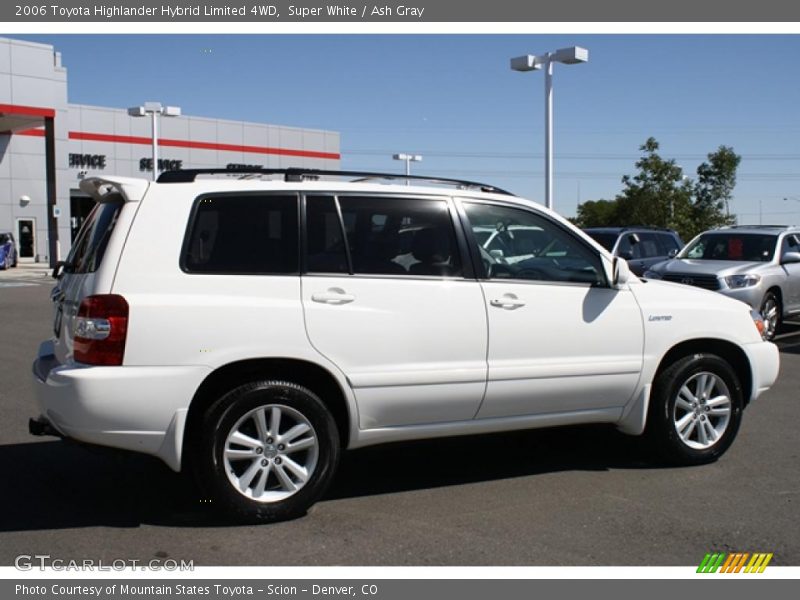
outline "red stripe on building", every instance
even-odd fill
[[[45,129],[28,129],[20,131],[12,132],[7,132],[15,135],[20,135],[38,137],[45,137]]]
[[[272,147],[266,147],[230,144],[159,138],[158,143],[159,147],[172,147],[250,153],[289,156],[338,160],[342,156],[338,153],[334,153],[304,150],[300,150]],[[75,140],[148,145],[152,144],[152,139],[147,137],[127,136],[82,132],[69,132],[69,138]]]
[[[0,114],[23,116],[30,116],[55,118],[55,110],[48,108],[8,104],[0,104]]]

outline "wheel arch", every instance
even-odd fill
[[[749,403],[753,390],[753,378],[752,367],[746,354],[739,346],[732,342],[725,340],[713,338],[700,338],[680,342],[668,350],[662,358],[653,378],[654,382],[662,372],[672,364],[681,358],[695,354],[714,354],[728,362],[740,381],[743,393],[745,406]]]
[[[192,399],[186,418],[182,446],[182,471],[186,470],[194,453],[192,448],[198,441],[197,432],[201,429],[203,417],[209,406],[224,393],[236,385],[259,379],[276,379],[285,380],[306,387],[318,395],[331,412],[337,427],[341,444],[343,448],[349,444],[351,419],[347,396],[334,375],[327,369],[311,361],[291,358],[259,358],[238,361],[221,366],[208,375],[199,386]]]

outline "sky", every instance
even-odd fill
[[[412,173],[483,181],[542,202],[544,183],[544,77],[541,71],[521,73],[509,69],[509,58],[576,45],[589,49],[589,63],[555,66],[554,82],[555,210],[572,217],[579,202],[613,197],[622,190],[621,176],[634,173],[640,145],[651,135],[660,142],[662,156],[673,159],[694,179],[697,166],[721,145],[731,146],[742,158],[731,208],[742,223],[800,224],[800,35],[334,35],[71,35],[6,35],[54,45],[68,70],[69,102],[123,108],[151,100],[182,107],[184,114],[340,131],[343,170],[403,171],[403,165],[390,157],[399,152],[421,154],[424,161],[412,165]]]

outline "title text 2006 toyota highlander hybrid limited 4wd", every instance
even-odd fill
[[[54,338],[42,344],[33,371],[40,416],[29,425],[33,434],[53,433],[86,442],[153,454],[175,470],[191,469],[219,505],[241,520],[271,521],[300,515],[325,492],[343,449],[394,441],[583,423],[612,423],[625,433],[648,436],[662,456],[674,463],[699,464],[717,460],[735,439],[744,408],[775,382],[779,364],[776,346],[762,340],[763,320],[742,302],[688,286],[636,279],[621,261],[563,219],[534,203],[477,183],[429,179],[424,186],[380,182],[388,176],[289,169],[259,171],[239,180],[214,170],[165,172],[157,183],[123,178],[86,178],[80,187],[98,202],[74,244],[56,285]],[[486,230],[542,232],[522,257],[486,251],[475,234]],[[342,176],[358,176],[361,181],[341,182]]]

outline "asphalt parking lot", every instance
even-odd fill
[[[185,481],[158,461],[145,456],[100,452],[48,438],[32,438],[27,431],[27,419],[35,414],[29,380],[30,365],[39,343],[50,334],[49,281],[42,270],[20,269],[0,274],[0,479],[5,482],[0,497],[0,565],[11,565],[19,554],[48,554],[58,559],[147,560],[157,557],[192,560],[199,565],[694,565],[710,550],[774,553],[772,565],[800,565],[800,460],[800,325],[790,325],[780,339],[782,369],[776,386],[745,412],[742,428],[731,450],[717,464],[691,468],[658,468],[644,460],[637,441],[604,427],[566,428],[373,447],[346,454],[333,487],[306,517],[291,522],[255,527],[233,526],[219,519]]]

